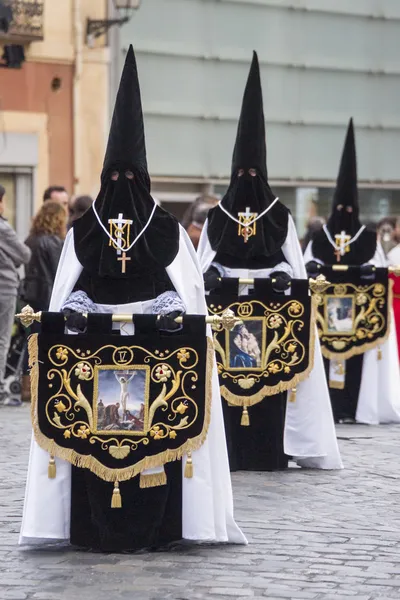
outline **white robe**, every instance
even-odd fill
[[[339,469],[343,468],[337,441],[334,423],[319,341],[316,333],[314,360],[314,367],[308,378],[297,386],[296,402],[287,404],[284,434],[284,450],[287,455],[292,456],[300,466],[311,468],[330,469]],[[288,234],[282,249],[285,258],[291,267],[295,278],[308,279],[299,242],[293,219],[289,215]],[[208,239],[206,222],[199,242],[198,253],[203,273],[205,273],[215,258],[215,253],[212,249]],[[256,271],[248,271],[247,277],[257,277],[263,276],[262,270]],[[241,269],[231,269],[232,276],[238,277],[243,273]]]
[[[183,477],[182,502],[182,535],[185,540],[247,544],[246,539],[234,520],[232,491],[225,437],[218,377],[214,360],[211,418],[207,439],[200,449],[193,453],[194,476],[190,480]],[[49,456],[32,438],[22,523],[19,544],[48,543],[52,541],[69,540],[70,532],[71,482],[71,464],[56,458],[57,474],[56,479],[48,479],[47,473]],[[185,231],[180,227],[179,251],[175,259],[166,270],[178,294],[184,303],[188,314],[207,314],[202,274],[192,245]],[[56,276],[49,311],[58,311],[71,292],[82,270],[74,249],[73,231],[69,231],[65,242]],[[148,303],[135,303],[136,310],[146,312]],[[116,310],[126,313],[127,305],[119,305]],[[211,329],[207,331],[211,338]],[[186,465],[183,459],[182,468]]]
[[[387,258],[388,262],[391,266],[396,266],[400,265],[400,244],[398,244],[388,252]]]
[[[376,425],[382,423],[400,423],[400,398],[399,394],[400,384],[400,374],[397,345],[397,339],[392,306],[390,312],[390,330],[388,338],[380,347],[382,354],[382,359],[378,361],[378,348],[366,351],[363,355],[361,382],[356,413],[356,421],[363,424]],[[378,242],[375,256],[367,263],[380,267],[388,267],[387,261],[382,246]],[[304,256],[305,263],[315,260],[312,251],[312,242],[310,242],[306,249]],[[317,260],[321,265],[323,263]]]

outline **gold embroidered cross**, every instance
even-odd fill
[[[122,273],[126,273],[126,261],[130,261],[132,259],[126,256],[126,251],[129,247],[130,241],[130,227],[133,222],[132,220],[123,218],[123,213],[119,213],[117,219],[109,219],[108,222],[110,226],[110,240],[109,245],[113,247],[117,252],[118,259],[122,264]]]
[[[246,207],[246,211],[237,213],[240,221],[239,226],[238,235],[243,237],[246,244],[248,241],[249,237],[255,235],[256,231],[256,223],[254,220],[258,215],[258,213],[250,213],[250,207]]]
[[[336,248],[335,252],[337,262],[340,262],[342,256],[350,251],[350,247],[347,243],[350,241],[351,237],[344,232],[346,231],[341,231],[340,234],[335,234],[335,240]]]
[[[126,262],[131,260],[131,258],[126,256],[126,252],[123,252],[121,258],[120,256],[117,260],[122,262],[122,266],[121,264],[122,269],[122,273],[125,274],[126,272]]]

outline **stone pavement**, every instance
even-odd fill
[[[249,546],[189,547],[167,552],[130,555],[100,555],[55,548],[46,550],[23,550],[17,547],[30,434],[28,406],[20,408],[0,407],[1,452],[0,457],[0,600],[162,600],[231,599],[235,598],[309,600],[400,600],[400,520],[398,507],[400,475],[400,427],[339,426],[338,432],[342,454],[347,468],[341,472],[306,471],[295,468],[283,473],[266,474],[242,473],[233,475],[236,516],[249,539]]]

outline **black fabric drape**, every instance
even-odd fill
[[[122,508],[113,510],[110,506],[110,492],[112,484],[105,482],[86,469],[72,468],[71,515],[70,540],[72,544],[83,548],[105,552],[132,552],[140,549],[157,547],[182,539],[182,463],[178,461],[164,465],[168,484],[154,488],[140,489],[139,478],[120,483],[121,495],[123,499]]]
[[[242,408],[228,405],[227,401],[223,401],[223,410],[230,467],[231,471],[243,470],[252,471],[271,471],[287,469],[288,459],[284,452],[284,430],[287,392],[272,396],[267,397],[260,403],[248,408],[250,423],[249,427],[241,426]]]
[[[350,419],[355,420],[362,375],[363,355],[357,355],[345,361],[345,368],[346,368],[344,389],[329,389],[332,408],[335,422],[346,419]],[[329,382],[329,367],[330,361],[324,357],[324,363],[327,379]]]

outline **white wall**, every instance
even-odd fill
[[[253,48],[258,51],[262,72],[265,115],[267,123],[268,165],[271,178],[282,180],[333,180],[336,175],[348,117],[355,117],[360,179],[381,182],[400,181],[400,0],[142,0],[142,6],[120,33],[120,47],[125,50],[132,41],[137,55],[146,123],[146,131],[150,168],[153,175],[172,177],[220,178],[228,176],[241,100]]]

